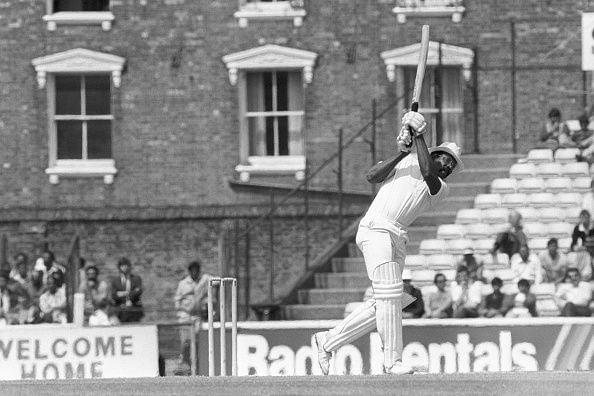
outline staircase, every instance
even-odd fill
[[[297,290],[297,303],[283,306],[283,318],[287,320],[300,320],[341,319],[344,315],[345,304],[362,300],[365,290],[370,284],[362,258],[353,241],[348,244],[348,257],[331,257],[331,266],[325,266],[327,272],[315,273],[311,288]],[[458,209],[473,207],[474,198],[476,194],[489,192],[489,186],[494,178],[508,177],[510,166],[523,156],[506,154],[490,155],[471,154],[463,156],[465,171],[448,180],[450,191],[449,197],[436,207],[419,217],[408,230],[410,241],[407,247],[407,254],[418,254],[420,242],[424,239],[435,238],[438,224],[453,223]]]

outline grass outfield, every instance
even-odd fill
[[[259,395],[392,395],[396,394],[415,395],[439,395],[443,394],[460,395],[520,395],[524,396],[539,395],[594,395],[594,372],[536,372],[526,373],[515,372],[511,373],[482,373],[435,375],[431,374],[400,377],[388,376],[319,376],[297,377],[234,377],[217,378],[199,377],[175,377],[132,379],[72,380],[46,381],[14,381],[0,383],[0,395],[50,395],[54,396],[69,395],[107,395],[111,396],[150,395]]]

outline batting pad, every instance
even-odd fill
[[[384,354],[384,367],[391,368],[401,357],[403,348],[402,331],[402,305],[403,283],[399,266],[396,262],[387,262],[375,268],[372,284],[376,301],[376,319],[377,329],[383,344]]]
[[[375,301],[370,299],[348,315],[339,325],[328,331],[326,341],[322,348],[328,352],[332,352],[352,342],[363,335],[372,331],[376,327],[375,308]]]

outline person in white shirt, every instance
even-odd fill
[[[483,283],[479,281],[474,281],[469,278],[469,270],[465,267],[459,267],[458,270],[456,280],[450,287],[450,291],[453,303],[453,318],[471,318],[478,317],[478,310],[482,300],[482,287]]]
[[[526,279],[532,284],[538,284],[542,282],[542,271],[539,259],[535,254],[531,254],[527,245],[522,245],[519,252],[513,255],[510,261],[511,269],[514,274],[514,282],[517,282],[521,279]]]
[[[584,194],[582,202],[581,209],[586,210],[591,214],[594,213],[594,177],[591,182],[591,191]]]
[[[592,298],[592,289],[589,283],[581,280],[580,272],[575,268],[569,268],[567,272],[567,276],[569,279],[569,283],[564,283],[559,285],[556,295],[558,305],[561,310],[561,316],[586,316],[588,317],[592,315],[589,305]]]
[[[54,274],[52,274],[47,277],[47,291],[40,296],[39,305],[42,317],[44,322],[53,323],[67,323],[66,310],[67,304],[65,292],[65,287],[58,287]]]
[[[542,281],[546,283],[553,283],[557,284],[563,281],[568,265],[566,255],[558,251],[558,238],[551,238],[547,243],[547,250],[540,253],[539,258],[542,270]]]
[[[428,149],[422,134],[427,125],[422,114],[412,111],[403,116],[401,132],[397,140],[398,151],[395,156],[372,167],[367,175],[367,180],[373,183],[383,183],[360,224],[357,233],[356,242],[363,254],[368,276],[372,283],[374,296],[344,319],[339,325],[330,330],[316,333],[314,339],[318,352],[318,361],[323,374],[328,374],[332,352],[376,328],[382,341],[384,372],[388,374],[410,374],[413,370],[402,362],[402,303],[404,284],[402,278],[405,255],[405,246],[408,240],[407,227],[420,215],[446,197],[448,188],[444,180],[450,175],[461,171],[464,167],[460,157],[460,148],[454,143],[444,143],[440,146]]]

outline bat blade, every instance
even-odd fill
[[[412,101],[411,108],[412,111],[418,111],[419,101],[422,90],[422,86],[424,77],[427,60],[429,45],[429,34],[430,30],[429,25],[423,25],[422,30],[421,40],[421,44],[414,86],[413,91]]]

